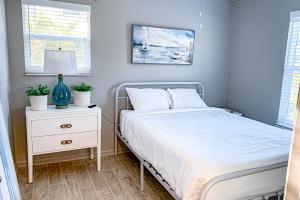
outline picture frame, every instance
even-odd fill
[[[194,46],[195,40],[195,31],[186,29],[170,28],[152,26],[133,24],[132,27],[131,59],[132,64],[153,64],[176,65],[192,65],[193,63]]]

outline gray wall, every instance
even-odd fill
[[[88,82],[96,86],[92,98],[93,102],[102,107],[104,115],[112,121],[113,117],[113,92],[116,85],[126,81],[184,81],[193,80],[203,82],[206,88],[206,100],[209,105],[216,106],[225,106],[225,100],[229,59],[229,42],[231,11],[232,5],[231,0],[184,0],[153,0],[149,1],[143,0],[96,0],[70,0],[70,2],[86,2],[92,4],[91,28],[92,44],[92,77],[66,77],[65,81],[68,85],[82,81]],[[196,33],[194,64],[190,66],[137,65],[130,64],[130,57],[131,27],[132,23],[160,26],[194,29]],[[20,0],[7,0],[7,14],[10,63],[12,78],[13,107],[14,119],[14,133],[17,162],[21,163],[26,160],[26,139],[24,110],[29,101],[24,95],[24,91],[27,85],[43,82],[53,86],[56,81],[56,77],[30,77],[24,75],[24,60],[22,31],[21,8]],[[102,143],[104,152],[108,153],[113,151],[113,125],[103,119]],[[77,155],[87,152],[77,151],[70,154]],[[200,11],[204,12],[200,18]],[[204,28],[199,28],[202,23]]]
[[[0,94],[1,106],[2,106],[5,117],[6,123],[9,130],[9,138],[12,148],[13,146],[13,137],[11,129],[11,121],[10,96],[11,98],[10,85],[9,65],[8,58],[7,45],[6,24],[5,8],[5,4],[4,0],[0,0],[0,84]]]
[[[239,0],[233,2],[232,27],[232,35],[231,39],[232,45],[231,53],[230,74],[228,84],[227,105],[232,108],[241,111],[248,117],[267,123],[272,124],[276,123],[279,108],[281,88],[284,66],[286,45],[287,41],[289,24],[289,15],[290,11],[300,9],[300,0]]]

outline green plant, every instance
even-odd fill
[[[81,84],[75,85],[74,84],[71,88],[73,91],[84,92],[92,91],[94,88],[90,85],[82,83]]]
[[[48,95],[50,92],[50,90],[47,85],[43,85],[42,84],[38,85],[38,87],[31,87],[33,86],[27,87],[27,88],[25,92],[26,95],[29,96],[41,96]]]

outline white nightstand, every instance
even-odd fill
[[[32,183],[33,171],[33,155],[37,155],[86,148],[90,148],[91,152],[91,159],[93,159],[93,148],[97,147],[97,167],[99,172],[101,168],[101,109],[98,107],[90,108],[70,106],[66,109],[55,109],[55,106],[48,106],[48,109],[44,111],[32,111],[30,107],[26,107],[27,142],[28,160],[28,169],[29,183]]]

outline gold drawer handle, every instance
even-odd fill
[[[65,145],[70,144],[74,141],[70,140],[64,140],[60,142],[62,143],[60,144]]]
[[[72,126],[72,124],[63,124],[59,126],[63,129],[67,128],[71,128]]]

